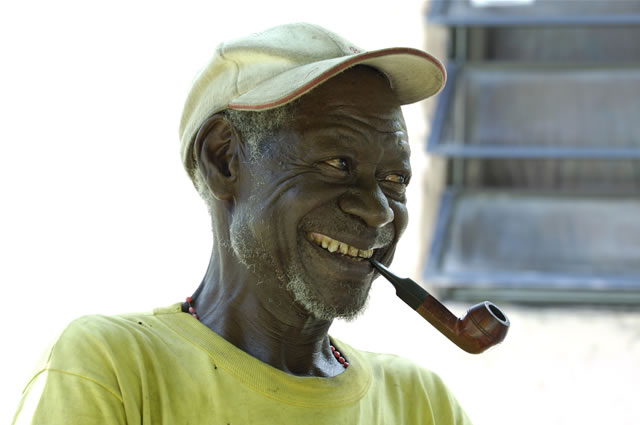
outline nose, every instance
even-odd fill
[[[376,183],[367,188],[361,187],[352,189],[343,195],[339,200],[339,206],[343,212],[356,216],[363,220],[368,227],[379,228],[391,223],[394,219],[394,212],[390,207],[387,198]]]

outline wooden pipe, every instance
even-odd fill
[[[377,269],[379,273],[392,283],[396,290],[396,295],[417,312],[450,340],[462,349],[473,354],[481,353],[490,347],[503,341],[511,324],[505,314],[493,303],[486,301],[473,306],[460,318],[455,317],[448,309],[415,282],[407,278],[400,278],[389,271],[386,267],[376,260],[370,259],[371,264]]]

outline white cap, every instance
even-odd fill
[[[427,53],[416,49],[399,47],[370,51],[364,51],[336,34],[318,26],[306,23],[295,23],[272,28],[263,32],[220,44],[217,48],[213,57],[197,77],[189,93],[183,110],[179,131],[183,164],[188,171],[193,168],[192,146],[196,133],[204,121],[217,112],[227,109],[258,111],[279,107],[296,99],[343,71],[357,65],[366,65],[377,69],[387,77],[399,103],[406,104],[413,103],[437,94],[445,85],[446,73],[440,61]]]

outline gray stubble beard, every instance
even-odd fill
[[[302,274],[297,263],[287,269],[286,284],[287,290],[293,295],[296,302],[317,319],[330,321],[337,318],[343,319],[347,321],[351,321],[358,317],[366,308],[369,298],[369,288],[362,288],[358,285],[351,285],[348,283],[341,283],[341,291],[350,295],[351,304],[345,306],[339,311],[335,305],[331,305],[321,300],[313,292],[310,285],[301,278]]]
[[[278,263],[267,250],[258,240],[251,230],[249,225],[251,221],[248,217],[233,223],[230,230],[230,248],[241,263],[251,271],[255,270],[256,263],[262,263],[273,264],[277,280],[281,282],[281,286],[293,296],[294,301],[302,307],[308,313],[318,319],[330,321],[334,319],[339,318],[349,321],[353,320],[365,310],[369,299],[369,287],[364,288],[359,284],[350,284],[346,282],[341,283],[340,290],[344,293],[348,294],[353,302],[340,309],[320,298],[313,290],[313,285],[303,279],[304,273],[300,264],[296,263],[290,265],[284,274],[274,266]]]

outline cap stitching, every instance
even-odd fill
[[[223,43],[220,47],[220,55],[222,59],[227,60],[233,64],[235,68],[235,76],[234,80],[235,94],[234,98],[241,94],[240,91],[238,84],[239,69],[240,67],[238,63],[234,60],[229,57],[227,57],[224,50],[226,46],[226,43]]]
[[[344,51],[341,46],[341,43],[339,43],[331,32],[327,31],[326,36],[333,41],[336,46],[339,50]],[[353,56],[356,55],[352,52],[351,52],[346,56]],[[366,53],[366,51],[362,52],[360,53]],[[358,48],[358,50],[362,50],[360,49]]]

